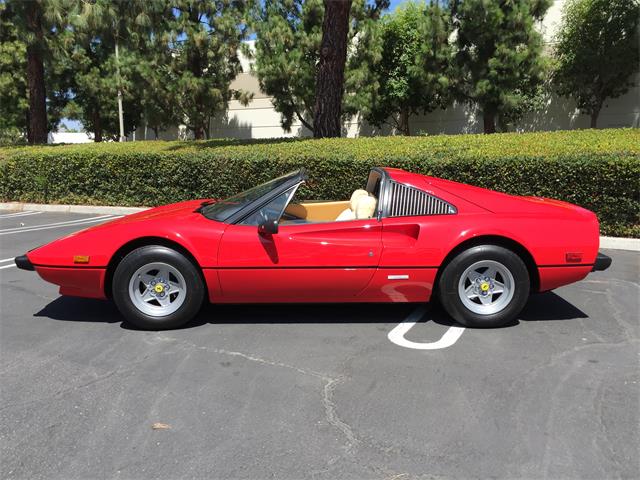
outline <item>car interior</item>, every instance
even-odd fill
[[[295,223],[311,223],[345,221],[361,219],[369,219],[375,216],[377,209],[381,180],[380,174],[373,170],[369,176],[366,189],[356,189],[349,200],[337,201],[313,201],[297,203],[291,201],[285,209],[280,220],[280,224]]]

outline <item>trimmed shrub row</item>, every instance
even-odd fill
[[[372,166],[392,166],[519,195],[537,195],[569,201],[598,213],[603,234],[640,237],[640,129],[614,129],[512,134],[415,137],[383,137],[350,139],[253,141],[219,140],[199,142],[145,142],[0,148],[0,196],[5,201],[136,206],[141,205],[158,205],[185,199],[225,197],[302,166],[309,170],[310,180],[302,192],[307,199],[346,199],[354,187],[363,183]]]

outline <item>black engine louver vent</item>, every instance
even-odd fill
[[[440,199],[415,188],[393,182],[391,182],[391,197],[388,206],[389,211],[388,216],[392,217],[403,216],[438,215],[455,214],[457,212],[454,206]]]

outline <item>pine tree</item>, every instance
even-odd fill
[[[241,69],[238,53],[242,41],[248,34],[246,18],[252,0],[204,0],[200,2],[194,2],[190,0],[172,0],[174,16],[168,21],[171,34],[172,59],[170,63],[170,82],[167,86],[175,104],[176,112],[193,132],[196,139],[208,138],[211,118],[227,110],[229,100],[235,98],[246,104],[251,99],[247,92],[231,90],[230,85]]]
[[[596,129],[598,117],[606,99],[615,98],[627,92],[632,83],[632,75],[637,72],[639,67],[638,38],[637,29],[640,16],[640,3],[636,0],[571,0],[565,6],[562,25],[559,31],[554,49],[554,54],[557,64],[554,77],[558,93],[574,98],[581,112],[590,115],[590,127]]]
[[[482,112],[485,133],[495,133],[496,117],[522,105],[543,80],[545,73],[545,62],[542,56],[543,39],[534,24],[542,19],[551,2],[547,0],[464,0],[451,3],[451,8],[455,31],[455,75],[458,95],[463,101],[477,105]]]
[[[0,142],[11,142],[18,141],[26,130],[29,105],[27,94],[26,63],[26,44],[20,37],[18,29],[12,19],[13,14],[4,3],[0,3]]]
[[[252,25],[257,35],[254,54],[255,60],[254,68],[262,90],[272,97],[274,108],[281,114],[281,125],[285,131],[289,131],[295,119],[313,133],[316,102],[316,76],[320,59],[324,13],[325,8],[322,0],[266,0],[253,9]],[[388,0],[377,0],[370,2],[363,0],[353,0],[350,11],[347,45],[347,54],[341,111],[346,115],[352,115],[371,95],[372,80],[370,66],[379,54],[375,48],[369,48],[369,41],[377,41],[371,22],[376,22],[381,13],[388,5]]]
[[[61,88],[57,95],[55,105],[57,109],[66,99],[66,86],[60,86],[58,80],[55,76],[57,72],[52,69],[46,69],[47,62],[51,60],[51,52],[66,34],[67,17],[72,0],[5,0],[4,5],[4,15],[13,25],[17,30],[19,41],[25,43],[27,95],[28,107],[26,127],[28,140],[30,144],[46,143],[49,129],[52,122],[49,122],[47,112],[47,82],[51,87],[55,85]],[[60,118],[55,115],[53,124]]]
[[[67,51],[67,58],[75,70],[73,90],[75,94],[72,107],[67,109],[68,115],[81,121],[87,130],[93,132],[95,141],[101,141],[105,138],[117,139],[130,134],[146,119],[147,123],[152,119],[152,128],[157,131],[160,127],[177,122],[169,105],[167,66],[170,59],[168,44],[168,35],[169,22],[173,17],[172,5],[163,0],[116,2],[109,0],[95,0],[91,2],[77,2],[72,20],[73,44]],[[120,102],[122,104],[123,118],[122,133],[119,119]]]
[[[437,108],[444,108],[451,102],[449,73],[451,57],[451,49],[448,43],[450,24],[447,12],[436,3],[428,5],[415,3],[407,3],[394,12],[382,18],[378,25],[381,37],[381,54],[378,61],[373,65],[377,86],[371,99],[361,104],[360,109],[365,119],[371,124],[380,127],[384,124],[388,124],[401,134],[410,135],[409,119],[411,114],[431,112]]]

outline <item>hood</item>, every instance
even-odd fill
[[[152,208],[133,214],[128,215],[108,223],[126,223],[152,219],[169,218],[175,219],[181,217],[188,216],[196,212],[202,203],[210,200],[189,200]]]
[[[27,257],[35,266],[75,266],[72,259],[77,255],[91,257],[86,267],[104,267],[117,249],[128,242],[143,237],[153,236],[175,241],[188,248],[183,237],[192,235],[195,230],[200,236],[202,229],[212,236],[221,228],[215,221],[206,219],[195,210],[202,204],[202,199],[172,204],[150,209],[123,217],[67,235],[28,252]]]
[[[68,235],[73,236],[88,231],[103,230],[116,225],[129,224],[133,224],[145,221],[154,220],[158,221],[167,220],[178,221],[178,222],[194,215],[199,215],[196,211],[202,203],[210,200],[189,200],[147,209],[143,211],[127,215]]]

